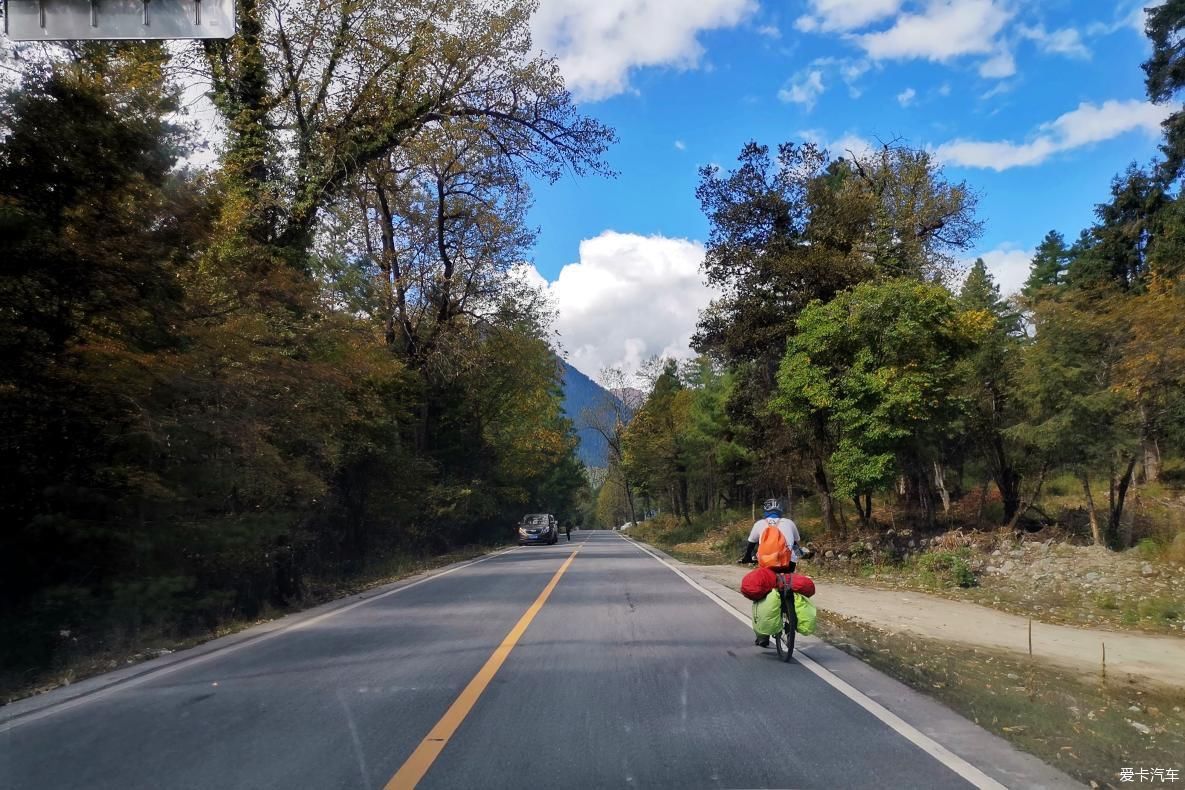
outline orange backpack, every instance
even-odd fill
[[[767,521],[767,526],[761,535],[757,551],[757,558],[759,567],[766,568],[784,568],[789,566],[791,561],[791,551],[781,530],[776,525],[776,521]]]

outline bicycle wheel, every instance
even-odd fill
[[[795,642],[797,619],[792,596],[792,592],[788,596],[784,594],[782,601],[782,631],[778,636],[778,655],[785,662],[789,662],[794,648]]]

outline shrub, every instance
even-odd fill
[[[1152,538],[1144,538],[1138,542],[1136,548],[1139,554],[1146,559],[1154,559],[1159,557],[1163,551],[1162,545],[1156,540]]]
[[[922,569],[924,577],[942,586],[957,586],[967,588],[976,586],[977,580],[969,561],[971,552],[969,548],[964,547],[951,551],[938,551],[922,555],[919,559],[919,565]]]
[[[1180,484],[1185,483],[1185,458],[1167,458],[1162,461],[1161,473],[1160,477],[1162,482],[1173,484]]]
[[[1185,563],[1185,532],[1179,532],[1165,550],[1164,555],[1165,559],[1172,562]]]

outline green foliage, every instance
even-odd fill
[[[446,186],[444,241],[419,246],[421,286],[400,292],[413,343],[396,343],[390,272],[356,241],[382,234],[333,203],[350,172],[317,170],[306,157],[334,132],[295,153],[282,149],[293,140],[267,132],[277,74],[259,5],[242,3],[239,36],[207,47],[218,106],[227,116],[230,139],[221,167],[207,176],[175,167],[189,142],[168,120],[177,108],[167,49],[155,44],[79,45],[69,62],[31,62],[19,89],[0,97],[0,414],[4,417],[0,473],[0,684],[33,677],[63,662],[160,637],[178,639],[299,603],[346,578],[370,578],[404,558],[505,538],[521,512],[547,509],[569,523],[580,516],[591,498],[571,423],[561,410],[561,381],[543,296],[508,274],[531,235],[523,221],[526,185],[502,155],[531,155],[542,169],[562,162],[594,168],[610,130],[577,115],[543,59],[519,73],[542,104],[500,107],[515,117],[496,131],[508,149],[471,144]],[[383,119],[346,125],[351,144],[407,159],[423,175],[473,129],[419,135],[415,154],[400,136],[366,140]],[[576,135],[561,153],[525,127],[527,112],[539,112]],[[496,32],[457,28],[456,36],[521,38],[526,17],[500,16]],[[423,206],[395,206],[425,236]],[[503,75],[523,53],[499,53]],[[457,184],[472,175],[470,197]]]
[[[1185,4],[1180,0],[1169,0],[1163,3],[1150,7],[1146,19],[1146,31],[1152,43],[1152,55],[1143,65],[1148,96],[1153,102],[1164,103],[1175,97],[1185,85],[1185,64],[1179,44],[1182,31],[1185,27]],[[1170,180],[1178,177],[1185,162],[1185,113],[1178,111],[1164,121],[1165,138],[1162,147],[1165,159],[1162,169]]]
[[[970,352],[987,328],[984,312],[960,312],[956,301],[943,287],[910,280],[893,280],[878,284],[862,284],[827,303],[816,303],[804,310],[779,371],[779,389],[774,405],[790,425],[803,425],[820,416],[835,427],[838,439],[829,460],[837,492],[847,497],[887,485],[900,474],[924,467],[933,444],[953,429],[963,407],[956,394],[958,362]]]
[[[1038,246],[1031,264],[1030,273],[1022,291],[1025,297],[1032,299],[1037,298],[1043,289],[1055,286],[1064,282],[1067,268],[1072,258],[1063,236],[1056,231],[1050,230]]]
[[[977,579],[969,563],[970,550],[964,548],[954,551],[931,552],[921,555],[918,562],[923,571],[923,578],[939,586],[956,586],[967,588],[976,586]]]

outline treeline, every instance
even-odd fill
[[[658,360],[643,375],[650,383],[648,400],[630,423],[618,423],[619,451],[597,504],[604,518],[619,519],[631,511],[656,506],[690,523],[697,514],[748,505],[769,495],[797,498],[810,491],[826,531],[874,525],[874,500],[918,525],[933,527],[967,489],[997,490],[1005,525],[1046,521],[1038,500],[1052,475],[1072,475],[1082,492],[1084,523],[1095,543],[1117,549],[1133,544],[1132,517],[1124,511],[1133,485],[1185,478],[1185,209],[1180,192],[1185,122],[1181,112],[1167,120],[1164,157],[1144,168],[1134,164],[1112,181],[1109,199],[1097,207],[1095,222],[1070,243],[1053,231],[1039,244],[1024,291],[1005,300],[980,259],[962,279],[956,263],[979,235],[974,193],[965,183],[951,183],[927,152],[891,144],[874,151],[834,158],[814,145],[745,146],[735,170],[704,168],[697,193],[711,227],[703,272],[723,295],[702,313],[693,346],[704,356],[690,365]],[[1146,67],[1152,98],[1166,100],[1182,86],[1179,52],[1169,47],[1185,25],[1181,15],[1162,5],[1149,19],[1156,52]]]
[[[550,342],[550,307],[512,273],[534,238],[525,223],[529,177],[604,170],[601,159],[613,132],[575,111],[553,61],[533,54],[528,37],[529,3],[473,2],[337,5],[311,0],[280,4],[239,2],[238,36],[185,50],[144,43],[25,51],[19,80],[0,98],[0,530],[0,658],[7,679],[29,677],[65,657],[131,644],[146,634],[186,635],[308,597],[310,585],[377,571],[391,557],[436,553],[468,543],[505,538],[520,513],[541,508],[572,518],[587,487],[572,424],[561,411],[560,370]],[[178,110],[195,83],[209,85],[219,132],[209,146]],[[193,169],[186,162],[214,151],[216,166]]]

